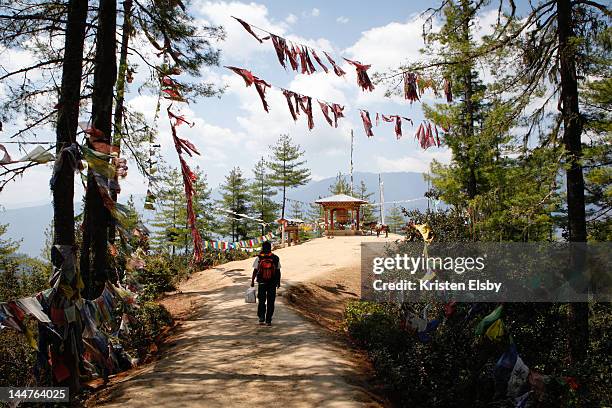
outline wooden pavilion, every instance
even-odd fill
[[[316,200],[315,203],[321,205],[323,209],[326,235],[330,236],[337,235],[361,235],[360,224],[360,206],[367,203],[367,201],[343,194],[336,195]]]

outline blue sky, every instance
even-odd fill
[[[398,97],[384,98],[384,86],[380,86],[372,93],[365,93],[357,87],[355,69],[346,63],[342,65],[347,74],[343,79],[321,71],[309,76],[282,69],[270,41],[258,44],[230,15],[235,15],[264,29],[329,52],[339,64],[342,56],[373,65],[369,73],[381,72],[405,62],[420,59],[422,21],[417,14],[435,2],[380,1],[368,3],[349,1],[304,1],[298,2],[276,1],[247,2],[205,1],[197,0],[190,5],[193,15],[203,24],[211,23],[224,25],[228,39],[216,45],[223,51],[221,65],[233,65],[249,69],[256,75],[274,84],[305,94],[345,105],[346,118],[341,119],[336,130],[325,122],[314,99],[315,129],[308,131],[304,115],[295,124],[290,116],[283,94],[274,88],[267,91],[270,113],[264,112],[254,87],[246,88],[241,78],[222,67],[202,69],[203,79],[228,88],[221,98],[202,99],[180,110],[197,125],[192,128],[179,127],[180,135],[189,139],[201,150],[202,156],[187,160],[192,167],[198,166],[206,174],[211,186],[219,185],[232,167],[239,165],[248,178],[255,161],[269,153],[268,147],[283,133],[288,133],[306,150],[306,159],[315,179],[333,176],[340,172],[348,173],[350,130],[355,134],[355,170],[369,172],[404,171],[426,171],[433,158],[447,163],[451,154],[445,149],[432,148],[423,152],[413,138],[417,125],[423,119],[420,102],[411,104]],[[47,183],[51,173],[51,165],[39,167],[24,176],[20,182],[9,185],[0,195],[0,204],[10,208],[51,201]],[[395,140],[392,123],[383,123],[374,129],[375,137],[368,139],[365,135],[357,108],[368,109],[374,121],[375,112],[402,115],[413,119],[415,126],[403,124],[404,138]],[[137,85],[149,75],[142,63],[134,59],[139,68],[127,99],[130,106],[143,112],[153,124],[156,95],[138,94]],[[171,141],[168,122],[163,114],[158,123],[163,158],[171,165],[178,163]],[[140,194],[146,192],[146,183],[132,165],[128,177],[122,183],[124,200],[129,193]],[[483,32],[495,21],[492,13],[484,13],[480,24]],[[14,54],[12,65],[19,65],[24,55]],[[3,136],[9,135],[15,124],[6,123]],[[428,94],[423,100],[430,103],[437,100]]]

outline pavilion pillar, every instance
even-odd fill
[[[331,208],[330,211],[330,230],[332,235],[333,235],[334,227],[334,213],[335,209],[333,208]]]
[[[327,233],[329,232],[328,217],[328,209],[325,207],[323,207],[324,216],[325,228],[325,232]]]
[[[360,206],[357,206],[356,213],[356,231],[359,231],[360,229],[359,220],[360,222]]]

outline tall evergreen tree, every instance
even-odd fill
[[[406,224],[406,220],[402,211],[401,208],[396,205],[393,205],[390,210],[385,220],[390,229],[390,231],[396,233]]]
[[[185,199],[184,190],[181,185],[182,181],[182,176],[179,170],[172,168],[170,169],[162,169],[159,176],[160,184],[156,200],[156,210],[152,224],[154,228],[153,232],[153,244],[156,249],[174,256],[183,245],[185,238],[190,236],[190,231],[186,226],[187,218],[185,209]]]
[[[292,201],[291,208],[291,217],[295,219],[299,219],[303,220],[304,216],[304,211],[302,203],[298,201]]]
[[[304,185],[310,180],[310,170],[305,167],[306,161],[301,159],[304,154],[299,145],[294,145],[291,138],[288,134],[280,135],[276,145],[271,146],[272,151],[270,160],[271,178],[272,185],[282,190],[282,201],[281,218],[285,218],[286,198],[286,193],[288,189]]]
[[[163,168],[158,176],[160,187],[157,198],[157,208],[152,225],[154,229],[152,238],[155,249],[174,255],[179,251],[185,253],[189,252],[192,248],[191,231],[188,225],[188,217],[186,209],[186,199],[182,183],[182,176],[179,170],[175,168]],[[210,190],[207,186],[205,178],[196,167],[194,173],[198,177],[194,182],[195,194],[193,198],[193,206],[196,217],[196,223],[203,239],[211,238],[211,232],[214,228],[214,219],[212,215],[212,203],[210,199]]]
[[[376,212],[378,207],[373,206],[369,205],[364,205],[360,207],[360,216],[361,218],[360,222],[361,224],[373,222],[377,220],[378,216]],[[373,192],[368,192],[365,182],[362,179],[359,185],[356,190],[356,197],[369,202],[372,200]]]
[[[346,176],[339,172],[334,181],[329,188],[330,193],[335,195],[339,194],[343,194],[350,195],[351,193],[351,187],[350,183],[346,178]]]
[[[223,209],[232,211],[238,214],[247,214],[250,212],[249,205],[249,190],[247,182],[242,173],[239,167],[234,167],[230,172],[228,176],[226,176],[225,183],[221,185],[221,199],[219,204]],[[244,218],[233,216],[229,213],[220,224],[221,231],[224,235],[231,236],[232,240],[236,241],[248,238],[250,220]]]
[[[266,223],[273,223],[276,219],[279,206],[272,198],[278,193],[271,183],[270,175],[268,173],[268,164],[263,157],[257,163],[253,170],[253,179],[249,187],[252,215],[262,220]],[[261,234],[264,235],[272,228],[268,225],[260,225]]]

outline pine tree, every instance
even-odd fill
[[[160,186],[157,198],[157,208],[152,225],[154,229],[152,239],[155,249],[174,255],[179,251],[183,253],[188,253],[192,247],[191,231],[188,225],[188,217],[186,209],[186,200],[184,190],[182,186],[182,176],[179,170],[175,168],[162,168],[158,177]],[[206,181],[197,167],[194,173],[198,178],[194,181],[195,195],[193,199],[193,206],[196,217],[196,223],[203,239],[208,239],[214,227],[214,219],[212,215],[212,203],[210,199],[210,191],[207,187]]]
[[[154,228],[153,237],[153,243],[155,248],[160,251],[168,253],[173,256],[176,255],[178,249],[182,247],[185,241],[185,237],[189,237],[190,231],[186,226],[187,216],[186,218],[184,189],[182,187],[182,177],[180,171],[174,168],[168,169],[163,168],[159,173],[160,187],[158,191],[156,203],[156,210],[152,224]]]
[[[378,208],[377,206],[365,205],[360,206],[360,218],[361,216],[360,224],[366,224],[372,222],[378,221],[378,213],[377,215]],[[370,202],[374,192],[368,192],[365,182],[362,179],[356,191],[356,197],[366,201]]]
[[[247,181],[243,176],[239,167],[236,167],[231,170],[229,175],[226,176],[225,183],[221,185],[221,192],[222,198],[219,203],[222,208],[238,214],[247,214],[250,212],[249,205],[249,190]],[[220,229],[223,234],[231,237],[234,242],[248,237],[250,220],[228,214],[220,224]]]
[[[347,181],[346,176],[339,172],[336,178],[332,184],[329,188],[330,193],[335,194],[333,195],[339,194],[343,194],[350,195],[351,187],[349,181]]]
[[[268,165],[263,156],[258,163],[254,166],[253,173],[254,177],[249,189],[250,193],[251,208],[253,216],[262,220],[266,223],[273,223],[277,218],[277,211],[280,206],[271,199],[278,193],[271,184],[270,176],[268,173]],[[260,230],[262,236],[271,230],[271,225],[260,225]]]
[[[385,220],[391,232],[398,233],[403,226],[405,226],[406,222],[404,215],[400,207],[393,205],[390,210],[388,215]]]
[[[299,145],[294,145],[290,136],[286,134],[281,135],[275,146],[271,146],[272,151],[270,160],[271,178],[272,185],[282,190],[282,201],[281,218],[285,218],[286,198],[286,190],[296,187],[307,184],[310,179],[310,170],[305,167],[306,161],[301,159],[304,154]]]
[[[301,202],[297,201],[292,201],[291,208],[291,217],[295,219],[298,219],[303,220],[304,216],[303,207]]]

